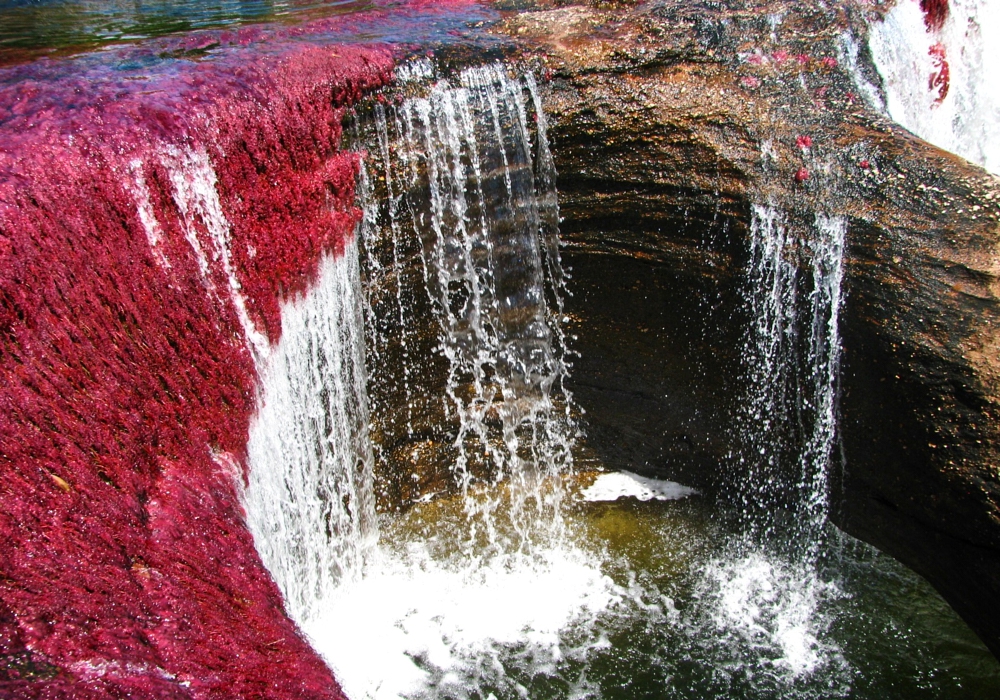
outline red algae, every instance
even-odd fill
[[[929,54],[934,65],[934,70],[929,77],[928,88],[930,92],[938,92],[935,100],[935,104],[941,104],[947,96],[950,88],[950,68],[947,58],[945,46],[941,43],[937,43],[929,48]]]
[[[358,97],[391,81],[393,54],[387,47],[270,42],[263,51],[247,36],[210,61],[149,59],[153,68],[94,65],[81,71],[48,61],[0,75],[0,449],[0,696],[63,698],[341,698],[335,679],[284,613],[281,596],[254,549],[239,500],[248,427],[256,399],[255,336],[274,342],[280,334],[279,302],[306,289],[324,252],[340,251],[359,217],[353,203],[358,156],[339,151],[343,112]]]
[[[920,7],[924,14],[924,19],[925,25],[928,31],[939,31],[943,26],[949,15],[949,5],[948,0],[920,0]]]

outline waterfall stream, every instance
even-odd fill
[[[560,318],[565,279],[559,259],[554,171],[532,76],[511,78],[502,65],[469,70],[396,107],[377,106],[372,116],[377,147],[361,178],[363,252],[352,243],[342,259],[328,262],[315,289],[285,309],[285,331],[265,370],[261,409],[250,439],[251,480],[246,497],[250,524],[262,556],[283,590],[291,614],[333,666],[352,697],[475,696],[476,687],[514,689],[519,683],[505,677],[504,666],[554,667],[562,657],[560,634],[611,606],[625,594],[601,571],[597,559],[565,539],[562,505],[576,431],[571,398],[563,386],[567,352]],[[392,424],[411,440],[421,413],[417,398],[426,371],[415,309],[425,308],[438,334],[432,346],[446,366],[440,412],[453,429],[452,498],[442,495],[435,507],[451,526],[428,532],[418,507],[408,519],[386,525],[382,545],[374,545],[372,459],[388,448],[368,442],[369,409],[365,383],[362,309],[380,303],[361,299],[361,263],[371,287],[392,310],[367,320],[370,382],[398,384],[403,404],[395,418],[384,403],[374,403],[372,421]],[[580,648],[601,644],[595,630],[581,631]],[[371,199],[371,181],[378,177],[384,200]]]
[[[942,161],[881,118],[887,115],[918,136],[1000,174],[1000,97],[990,78],[1000,65],[1000,0],[881,0],[865,3],[523,2],[519,0],[242,0],[238,3],[11,0],[0,8],[0,542],[0,697],[324,700],[706,700],[953,700],[1000,696],[1000,664],[923,578],[833,527],[829,511],[930,574],[972,623],[989,582],[977,557],[949,549],[947,533],[989,537],[988,494],[977,475],[990,440],[972,443],[991,407],[979,378],[989,379],[992,184],[956,159]],[[844,450],[838,423],[842,320],[846,347]],[[563,241],[556,164],[563,170]],[[873,21],[863,45],[860,18]]]
[[[377,536],[372,489],[372,452],[369,437],[360,271],[356,243],[351,242],[340,258],[327,257],[321,266],[317,283],[307,295],[288,304],[283,312],[283,334],[262,372],[263,392],[248,444],[249,480],[244,497],[249,525],[262,558],[283,592],[289,613],[303,626],[322,615],[322,602],[330,597],[344,578],[359,575],[366,553],[374,546]]]
[[[564,279],[558,251],[554,174],[532,77],[512,80],[500,64],[464,71],[454,85],[438,83],[427,96],[409,99],[397,109],[377,105],[374,115],[380,158],[376,166],[386,193],[386,241],[380,241],[373,226],[366,247],[385,250],[384,263],[369,257],[371,284],[381,286],[380,271],[389,273],[396,308],[387,316],[396,323],[396,333],[386,334],[373,317],[369,335],[377,356],[387,356],[386,337],[400,343],[398,376],[407,391],[406,438],[414,433],[410,384],[421,371],[420,358],[412,358],[407,338],[414,332],[407,320],[414,297],[425,300],[431,325],[438,327],[436,350],[446,361],[443,414],[454,426],[452,475],[473,518],[469,522],[503,552],[513,543],[499,543],[491,512],[500,506],[488,491],[470,492],[478,484],[510,484],[510,516],[519,540],[514,549],[529,540],[533,530],[560,527],[558,479],[571,467],[575,428],[570,397],[564,388],[566,348],[560,321]],[[403,248],[415,242],[421,275],[407,284],[402,268]],[[531,95],[535,129],[529,129],[526,93]],[[381,364],[375,372],[393,371]]]
[[[846,226],[844,218],[816,215],[812,226],[801,239],[794,234],[783,213],[770,206],[753,207],[749,263],[744,295],[751,322],[744,345],[744,362],[748,388],[742,411],[737,420],[740,449],[735,455],[741,477],[736,489],[736,498],[747,517],[746,526],[755,540],[773,542],[783,537],[783,547],[793,552],[796,558],[815,561],[827,523],[829,464],[836,434],[836,395],[840,348],[838,323]]]
[[[742,351],[746,390],[734,417],[732,471],[740,476],[713,501],[684,486],[623,473],[583,473],[573,458],[585,438],[568,388],[572,353],[564,330],[570,294],[559,251],[555,172],[535,81],[497,63],[433,82],[434,64],[422,59],[397,68],[407,98],[374,102],[353,127],[356,146],[368,152],[358,182],[364,217],[342,257],[326,259],[313,290],[284,304],[282,341],[260,356],[262,386],[249,444],[250,482],[243,497],[257,548],[285,596],[286,608],[353,698],[681,698],[730,697],[795,698],[880,697],[902,677],[918,679],[906,691],[947,686],[919,675],[926,650],[896,623],[926,591],[891,560],[832,533],[827,517],[830,461],[835,447],[840,308],[846,221],[838,216],[789,214],[769,205],[753,206],[743,296],[747,320]],[[943,613],[934,607],[913,625],[933,626]],[[879,668],[906,668],[886,678]]]
[[[826,637],[833,619],[828,610],[843,593],[834,579],[820,571],[828,533],[829,473],[836,434],[836,398],[840,348],[838,321],[840,305],[846,220],[817,214],[811,226],[797,235],[784,213],[772,206],[753,206],[749,258],[743,295],[751,323],[744,338],[743,359],[747,390],[736,420],[735,482],[726,489],[737,508],[738,533],[723,555],[709,561],[702,585],[705,596],[719,603],[710,615],[725,644],[754,646],[794,678],[823,673],[831,684],[831,695],[846,691],[850,670],[838,645]]]

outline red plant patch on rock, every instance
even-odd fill
[[[79,63],[43,62],[4,72],[0,101],[0,696],[62,698],[341,698],[335,679],[284,614],[281,596],[254,549],[237,494],[257,382],[251,334],[274,341],[280,333],[279,301],[306,289],[323,253],[340,251],[360,215],[353,205],[357,155],[339,151],[342,113],[352,101],[391,80],[392,54],[380,47],[320,46],[291,40],[225,51],[198,62],[134,54],[138,69],[89,57]]]

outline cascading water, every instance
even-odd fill
[[[756,647],[776,680],[824,674],[832,696],[848,690],[849,669],[836,643],[824,640],[832,619],[824,609],[841,594],[835,582],[824,579],[819,568],[828,527],[828,476],[836,432],[836,396],[840,346],[838,325],[846,222],[841,218],[816,215],[811,228],[798,237],[782,212],[771,206],[753,206],[749,257],[744,297],[751,322],[743,348],[747,393],[736,422],[738,451],[733,454],[735,480],[727,491],[737,510],[737,534],[723,555],[709,562],[701,594],[718,605],[710,615],[723,638],[733,644]]]
[[[488,539],[497,537],[490,512],[499,505],[486,491],[473,499],[470,491],[479,481],[494,486],[510,482],[511,516],[520,537],[541,526],[559,526],[559,489],[552,485],[571,465],[574,427],[569,396],[564,387],[566,350],[560,323],[564,280],[559,260],[553,167],[533,79],[511,80],[501,65],[462,72],[457,87],[439,83],[426,97],[408,99],[398,110],[376,105],[374,117],[381,158],[378,167],[387,195],[388,260],[377,268],[391,271],[399,330],[402,382],[407,392],[419,368],[409,357],[406,299],[426,296],[429,313],[439,330],[437,348],[446,360],[444,412],[455,424],[453,475],[471,512],[480,510]],[[412,289],[404,289],[401,248],[416,242],[422,276]],[[536,168],[524,92],[532,94],[538,146]],[[377,356],[386,354],[379,344],[386,335],[375,328],[371,334]],[[407,434],[413,433],[411,401],[407,396]],[[375,237],[368,246],[380,245]]]
[[[881,20],[870,27],[869,49],[884,83],[887,111],[896,122],[926,140],[982,166],[993,173],[1000,173],[1000,93],[993,78],[1000,69],[1000,6],[989,0],[954,0],[929,4],[926,14],[917,0],[900,0]]]
[[[389,84],[394,58],[421,44],[460,61],[496,39],[465,33],[495,12],[470,0],[251,4],[188,18],[225,28],[127,45],[140,33],[172,33],[166,24],[114,20],[118,6],[140,21],[146,13],[129,3],[42,3],[37,15],[56,19],[74,4],[111,18],[63,41],[29,47],[32,53],[107,45],[104,51],[26,63],[4,26],[0,88],[0,440],[0,695],[6,697],[341,698],[341,691],[318,649],[354,698],[890,697],[963,696],[965,676],[941,680],[910,631],[929,595],[889,562],[867,567],[846,556],[857,577],[825,575],[825,472],[835,435],[836,335],[843,222],[819,217],[793,236],[794,211],[755,210],[747,302],[754,319],[745,349],[752,384],[740,422],[750,478],[734,500],[761,515],[733,524],[718,517],[718,504],[683,486],[626,473],[582,473],[572,455],[584,443],[571,394],[565,322],[575,314],[560,260],[554,166],[535,80],[501,64],[471,69],[429,86],[438,68],[426,56],[397,68],[396,86],[361,107],[359,155],[340,150],[342,118],[363,95]],[[935,101],[957,95],[953,46],[930,53]],[[367,208],[356,236],[355,179]],[[242,26],[257,15],[274,19],[274,26]],[[932,614],[920,640],[938,632]]]
[[[330,596],[342,578],[360,573],[365,554],[377,539],[372,487],[373,458],[368,433],[364,330],[357,244],[351,241],[340,258],[327,257],[321,265],[317,282],[307,295],[288,304],[283,311],[283,334],[262,371],[263,391],[248,443],[249,479],[244,498],[250,528],[262,558],[282,590],[289,613],[303,625],[323,614],[317,604]]]
[[[397,70],[408,99],[375,101],[358,117],[354,139],[369,152],[358,183],[365,214],[344,258],[324,263],[316,289],[284,306],[282,339],[265,362],[261,403],[250,439],[251,480],[244,499],[258,548],[284,593],[289,611],[352,698],[534,698],[879,697],[895,682],[867,670],[867,654],[915,669],[911,641],[894,626],[911,599],[900,595],[886,613],[874,614],[900,576],[891,561],[854,549],[830,570],[827,481],[835,438],[841,285],[846,222],[818,214],[805,223],[771,206],[754,206],[744,300],[749,323],[743,348],[747,389],[736,423],[734,462],[743,476],[715,506],[680,485],[622,474],[575,476],[572,453],[580,436],[566,382],[569,368],[562,326],[567,290],[559,256],[554,169],[547,145],[545,119],[531,75],[515,77],[502,64],[476,68],[423,88],[436,69],[422,58]],[[846,624],[861,614],[873,618],[868,629]],[[376,528],[372,504],[380,500],[383,513]],[[717,518],[719,508],[738,511],[735,519]]]
[[[561,480],[571,465],[575,427],[570,396],[563,386],[566,351],[560,321],[564,276],[559,262],[553,165],[532,77],[512,79],[502,65],[471,69],[392,109],[378,104],[372,114],[378,149],[363,173],[361,191],[377,176],[386,198],[381,212],[371,200],[361,227],[366,251],[359,254],[352,246],[309,296],[285,309],[285,332],[264,373],[263,404],[250,439],[251,481],[246,497],[250,525],[262,554],[286,596],[290,612],[335,669],[346,691],[355,697],[454,696],[513,692],[520,684],[511,665],[540,674],[563,658],[561,633],[610,606],[623,592],[601,572],[593,557],[564,540]],[[369,323],[371,383],[395,379],[403,399],[398,429],[413,437],[415,396],[426,360],[418,356],[414,297],[423,297],[437,331],[437,349],[446,362],[442,414],[455,425],[451,476],[458,500],[442,497],[445,526],[436,532],[413,517],[385,525],[382,546],[368,546],[372,489],[360,343],[362,298],[357,258],[364,260],[370,287],[395,308]],[[599,636],[585,629],[577,633],[579,649],[599,643]],[[390,421],[374,407],[373,421]],[[393,351],[401,364],[385,362]]]
[[[748,390],[737,424],[739,451],[734,455],[741,480],[734,486],[751,540],[773,544],[807,560],[814,560],[827,522],[829,464],[836,431],[835,408],[840,345],[838,325],[846,222],[841,218],[817,215],[807,236],[796,237],[781,211],[772,207],[756,205],[753,209],[749,260],[745,297],[751,325],[745,341],[744,360]],[[804,269],[811,273],[803,280]],[[786,533],[778,544],[779,533]]]

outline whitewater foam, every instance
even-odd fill
[[[662,501],[678,499],[698,494],[697,490],[672,481],[653,479],[640,476],[627,471],[600,474],[589,487],[581,492],[581,499],[590,502],[601,502],[612,501],[622,498],[635,498],[641,501],[658,500]]]
[[[620,604],[627,593],[600,571],[599,562],[579,549],[559,548],[537,551],[530,557],[498,558],[475,565],[435,559],[428,545],[412,541],[401,551],[382,551],[360,580],[348,582],[326,604],[323,615],[304,629],[330,663],[348,695],[356,700],[408,697],[486,697],[491,689],[520,694],[507,669],[513,664],[519,673],[556,675],[556,666],[566,655],[584,657],[589,649],[607,644],[594,623],[602,613]],[[567,647],[568,630],[578,629],[584,637]]]

